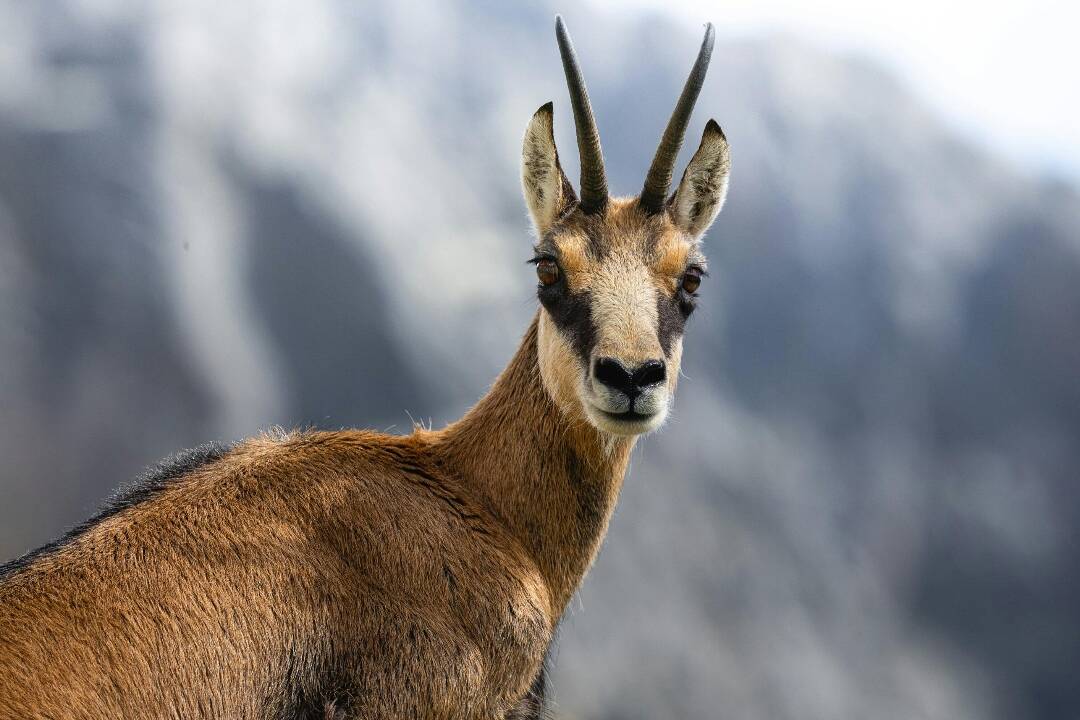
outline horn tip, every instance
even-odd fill
[[[715,35],[715,30],[714,25],[710,22],[706,22],[706,28],[703,42],[703,46],[707,46],[711,50],[714,43]]]
[[[556,36],[558,44],[562,53],[573,52],[572,44],[567,27],[561,15],[556,15]]]

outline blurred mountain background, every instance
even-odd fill
[[[783,35],[720,40],[684,153],[685,162],[709,116],[723,124],[735,163],[728,205],[706,240],[712,271],[688,333],[681,391],[668,427],[640,443],[607,544],[563,624],[554,657],[554,713],[558,718],[1055,719],[1080,716],[1080,441],[1080,197],[1071,183],[1032,177],[956,133],[890,73],[858,56],[841,57]],[[477,0],[419,3],[42,0],[0,4],[0,560],[14,557],[83,518],[114,488],[175,449],[214,439],[238,439],[271,425],[366,426],[407,433],[413,419],[439,425],[462,414],[509,359],[535,308],[529,229],[517,179],[521,134],[534,109],[553,98],[566,173],[578,176],[571,118],[551,25],[555,6]],[[701,37],[663,16],[576,8],[568,13],[597,113],[613,192],[636,193]]]

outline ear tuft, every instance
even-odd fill
[[[539,235],[546,232],[567,206],[576,200],[572,189],[561,168],[554,139],[553,118],[553,102],[548,102],[535,112],[524,135],[522,155],[522,180],[523,192],[534,224]]]
[[[676,225],[685,233],[695,239],[700,238],[712,223],[725,202],[730,168],[730,154],[728,142],[720,125],[711,118],[706,125],[700,146],[689,163],[675,195],[671,201],[671,209]]]

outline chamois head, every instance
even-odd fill
[[[539,239],[534,249],[541,307],[538,346],[541,374],[547,391],[566,414],[583,418],[602,431],[626,437],[657,429],[666,417],[679,373],[684,326],[693,309],[706,264],[700,245],[702,237],[721,208],[728,188],[729,148],[720,126],[711,119],[674,195],[668,197],[675,162],[694,105],[703,83],[714,41],[713,27],[708,25],[701,49],[657,150],[639,197],[609,198],[597,128],[573,47],[561,18],[556,17],[556,32],[574,114],[581,165],[580,200],[561,169],[553,134],[553,105],[549,102],[534,114],[524,137],[522,172],[524,194]]]

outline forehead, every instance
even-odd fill
[[[599,276],[614,272],[625,273],[630,270],[649,273],[662,284],[674,283],[690,262],[704,264],[704,258],[697,245],[680,234],[665,212],[649,216],[639,209],[633,199],[612,199],[605,214],[587,215],[574,212],[555,224],[536,247],[538,251],[556,256],[572,287],[590,284]]]

